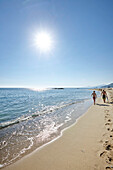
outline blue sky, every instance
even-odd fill
[[[113,83],[113,0],[43,0],[0,0],[0,87],[81,87]],[[39,31],[45,31],[50,34],[54,42],[52,50],[46,53],[40,53],[39,49],[34,46],[34,35]]]

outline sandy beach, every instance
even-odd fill
[[[59,170],[96,170],[113,169],[113,89],[107,89],[108,97],[109,101],[104,104],[101,98],[100,98],[96,101],[96,105],[92,105],[84,115],[78,119],[76,123],[72,126],[64,131],[61,137],[40,149],[27,156],[26,156],[20,160],[13,164],[7,167],[3,168],[3,170]]]

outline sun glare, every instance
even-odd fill
[[[39,49],[41,52],[46,52],[51,50],[52,48],[52,39],[50,35],[48,34],[50,33],[43,32],[39,32],[35,37],[35,44]]]

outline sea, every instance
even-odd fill
[[[83,115],[92,104],[91,94],[92,92],[91,90],[82,88],[65,88],[37,89],[15,88],[0,88],[0,169],[20,159],[24,156],[29,154],[35,150],[40,148],[61,136],[63,130],[69,127],[75,123],[79,117]]]

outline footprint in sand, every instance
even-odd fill
[[[110,163],[112,160],[112,158],[110,157],[108,157]]]
[[[113,169],[113,166],[109,167],[108,165],[106,168],[107,170],[112,169]]]
[[[109,119],[108,115],[105,115],[106,120],[108,117]]]
[[[111,164],[111,163],[113,159],[109,156],[106,158],[106,163]]]
[[[107,150],[111,150],[111,145],[107,145],[105,149]]]
[[[110,125],[110,123],[106,123],[105,125]]]
[[[105,136],[108,134],[106,133],[104,134],[102,135]]]
[[[100,153],[100,157],[104,157],[106,155],[106,151],[102,151],[104,152]]]
[[[103,140],[98,141],[101,143],[103,143]]]
[[[103,147],[107,150],[112,150],[110,149],[111,145],[109,143],[109,141],[105,141],[103,144]],[[109,145],[110,145],[110,146],[109,147]]]

